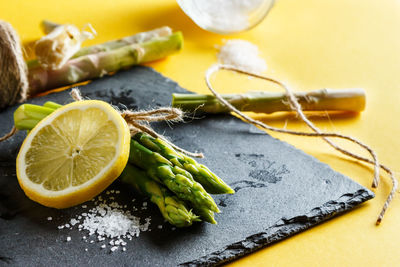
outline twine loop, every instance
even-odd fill
[[[323,132],[308,119],[304,113],[296,97],[288,86],[279,81],[269,77],[252,73],[236,67],[228,65],[217,64],[212,66],[206,71],[205,78],[206,83],[209,89],[219,101],[223,104],[232,112],[236,114],[245,121],[266,130],[283,133],[301,136],[320,137],[336,150],[344,154],[353,158],[374,165],[374,177],[372,185],[373,189],[377,187],[379,183],[379,168],[383,169],[387,173],[388,173],[392,182],[392,188],[385,202],[377,219],[376,224],[380,224],[388,207],[392,200],[396,192],[398,186],[398,182],[393,173],[389,168],[384,165],[379,163],[376,153],[370,147],[358,140],[352,137],[336,133],[327,133]],[[295,131],[273,127],[246,115],[236,108],[221,96],[212,86],[210,80],[211,75],[222,69],[228,70],[251,76],[271,82],[283,88],[286,92],[288,103],[287,103],[307,125],[315,133]],[[364,149],[371,155],[372,159],[365,158],[349,151],[339,146],[327,137],[331,137],[345,139],[358,145]]]

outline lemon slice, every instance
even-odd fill
[[[108,186],[121,174],[128,160],[130,144],[130,134],[128,125],[118,112],[105,102],[94,100],[86,100],[72,103],[59,108],[34,127],[24,141],[18,154],[16,166],[18,180],[21,187],[29,198],[45,206],[57,208],[67,208],[84,202],[91,199],[102,191]]]

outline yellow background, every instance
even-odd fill
[[[322,88],[346,88],[363,87],[367,93],[367,108],[361,115],[354,117],[342,116],[313,116],[312,120],[321,128],[328,131],[336,131],[356,137],[375,149],[381,161],[391,167],[399,176],[400,150],[400,80],[400,0],[278,0],[268,16],[260,25],[248,32],[229,36],[223,36],[206,32],[197,27],[179,8],[174,1],[96,0],[40,1],[0,0],[0,18],[9,22],[15,27],[24,43],[42,36],[38,25],[43,18],[62,23],[68,22],[81,26],[89,22],[98,30],[98,37],[85,45],[97,43],[165,25],[184,32],[185,46],[182,52],[167,59],[149,65],[177,82],[185,88],[198,92],[207,92],[203,79],[204,71],[217,60],[215,45],[223,44],[223,39],[238,38],[248,40],[258,45],[268,65],[267,74],[290,84],[294,89],[303,91]],[[375,227],[375,220],[390,189],[390,182],[387,176],[383,175],[380,187],[375,192],[377,197],[346,214],[236,261],[232,265],[264,266],[400,266],[400,202],[397,194],[381,226]],[[327,163],[333,168],[369,188],[372,181],[372,169],[338,154],[321,140],[271,133],[275,137],[288,142]],[[229,73],[220,73],[213,82],[220,92],[238,92],[253,89],[270,89],[268,84]],[[305,126],[294,117],[280,114],[271,116],[255,116],[274,126],[282,127],[286,124],[289,129],[306,130]],[[340,142],[347,148],[360,152],[355,146]]]

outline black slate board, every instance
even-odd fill
[[[85,243],[82,239],[83,233],[76,230],[58,230],[57,226],[66,223],[70,218],[82,212],[82,207],[59,210],[43,207],[27,199],[18,185],[15,175],[15,158],[25,134],[20,132],[10,140],[0,144],[0,264],[5,263],[22,266],[34,265],[41,266],[66,265],[70,266],[87,265],[166,266],[183,265],[206,265],[217,264],[231,260],[306,229],[338,214],[346,211],[374,196],[372,192],[333,170],[327,165],[285,143],[278,140],[231,116],[224,115],[190,119],[186,123],[170,125],[162,123],[153,126],[156,130],[170,138],[174,143],[191,151],[203,151],[207,157],[201,160],[232,186],[237,191],[234,195],[214,197],[223,213],[216,215],[218,225],[199,223],[189,228],[172,230],[171,226],[164,223],[156,208],[150,205],[149,209],[135,212],[136,216],[146,217],[152,215],[151,232],[145,232],[128,243],[126,252],[103,250],[98,245]],[[124,104],[130,109],[143,109],[169,105],[172,92],[188,92],[148,67],[137,67],[93,82],[80,88],[84,96],[94,99],[102,99],[116,105]],[[65,91],[29,101],[38,104],[51,100],[64,104],[72,101]],[[0,134],[6,133],[12,126],[11,120],[15,106],[0,113]],[[116,182],[111,187],[120,189],[119,201],[131,205],[132,193]],[[73,239],[66,243],[67,235]],[[52,217],[52,221],[47,220],[48,215]],[[92,207],[93,203],[89,201],[88,206]],[[161,230],[157,225],[164,225]]]

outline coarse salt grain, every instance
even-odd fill
[[[66,239],[67,242],[71,241],[71,237],[69,235]]]
[[[233,40],[229,40],[219,49],[218,58],[219,61],[224,64],[233,66],[246,71],[253,72],[258,74],[264,72],[267,68],[265,60],[259,57],[259,52],[257,46],[249,42],[244,40],[235,39]]]
[[[47,220],[50,221],[52,220],[52,217],[47,217]]]
[[[71,226],[73,226],[77,224],[78,223],[80,222],[76,219],[72,218],[70,221]]]

